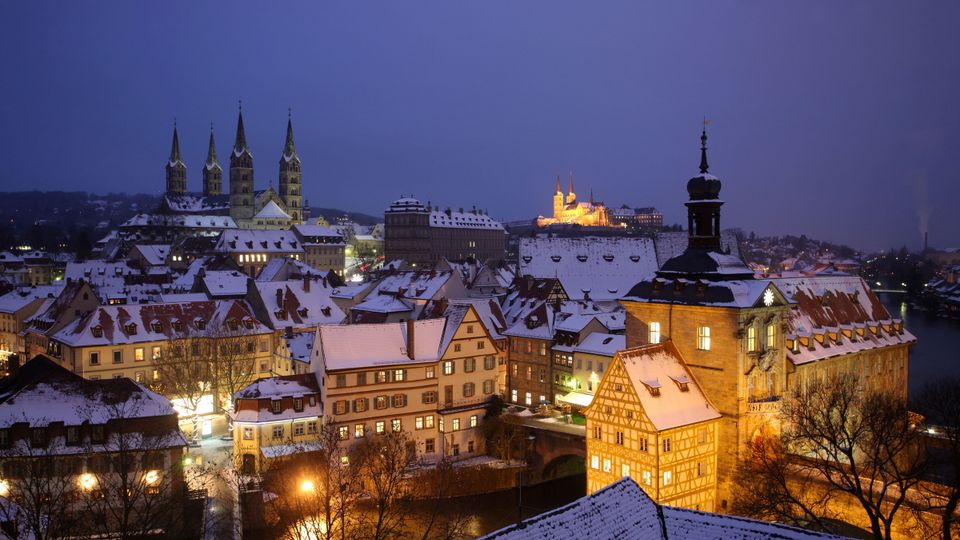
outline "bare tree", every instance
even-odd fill
[[[450,497],[459,479],[455,468],[452,462],[444,458],[429,470],[420,472],[414,483],[416,496],[429,501],[430,505],[424,521],[421,539],[451,540],[463,536],[470,517],[462,512],[452,512]]]
[[[891,393],[864,391],[854,376],[842,376],[828,381],[817,381],[794,391],[784,404],[783,429],[778,442],[758,449],[774,462],[753,471],[767,476],[750,484],[761,484],[770,497],[770,504],[751,510],[754,515],[795,522],[799,519],[812,519],[822,525],[822,516],[818,515],[825,503],[824,499],[809,500],[809,492],[817,483],[832,496],[844,495],[851,498],[861,507],[875,537],[889,540],[894,518],[907,502],[909,494],[918,484],[926,464],[920,437],[910,424],[906,405],[900,397]]]
[[[171,340],[162,355],[153,361],[158,377],[151,388],[175,400],[185,409],[190,410],[192,425],[191,436],[196,441],[200,436],[198,411],[204,398],[210,395],[213,385],[211,378],[211,340],[199,335],[187,335],[181,338]]]
[[[0,521],[16,524],[14,529],[0,528],[0,538],[17,539],[22,532],[40,540],[69,536],[77,531],[78,519],[72,504],[79,489],[74,477],[69,474],[72,470],[79,470],[82,464],[82,457],[62,456],[48,446],[47,440],[27,439],[17,440],[11,447],[3,452],[0,486]]]
[[[953,538],[960,526],[960,517],[957,510],[960,505],[960,377],[945,377],[926,384],[919,393],[915,401],[916,410],[925,417],[922,428],[933,441],[928,448],[931,463],[929,481],[920,485],[920,491],[926,503],[926,510],[942,516],[938,536],[945,540]]]
[[[486,440],[488,454],[511,463],[514,459],[520,459],[524,458],[526,436],[524,427],[508,420],[502,415],[491,417],[486,417],[481,427]]]
[[[390,431],[367,437],[352,448],[350,459],[352,466],[357,468],[367,495],[373,505],[372,517],[360,523],[362,536],[376,540],[384,540],[395,537],[403,530],[413,492],[408,477],[415,460],[415,449],[408,435],[401,431]]]
[[[212,341],[210,348],[210,373],[217,410],[232,409],[234,395],[257,379],[256,353],[257,341],[257,335],[246,333],[241,329],[225,327],[219,330],[209,332],[208,336]]]
[[[78,499],[89,517],[85,522],[89,533],[121,538],[134,538],[163,533],[174,536],[181,532],[174,528],[183,521],[180,517],[186,502],[186,489],[179,449],[184,441],[174,420],[163,425],[151,420],[149,424],[131,425],[131,421],[141,420],[139,403],[134,400],[122,400],[98,405],[107,409],[111,420],[102,436],[94,435],[88,440],[87,449],[90,453],[86,470],[79,478],[80,490]]]

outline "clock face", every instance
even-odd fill
[[[771,289],[767,289],[763,295],[763,302],[765,306],[769,306],[773,305],[774,301],[774,294]]]

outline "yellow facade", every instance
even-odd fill
[[[668,429],[658,430],[646,413],[637,392],[648,391],[636,388],[618,355],[601,381],[590,406],[586,408],[587,478],[587,493],[592,493],[625,476],[630,476],[654,500],[659,503],[707,511],[715,511],[717,498],[717,460],[719,419],[712,419]]]

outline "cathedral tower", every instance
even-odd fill
[[[572,170],[569,177],[569,186],[566,201],[567,205],[576,202],[576,195],[574,191],[573,185],[573,181]]]
[[[222,168],[217,159],[212,123],[211,128],[209,142],[207,159],[203,171],[203,192],[204,196],[214,196],[222,194]]]
[[[302,223],[302,196],[301,173],[301,164],[295,148],[293,135],[292,118],[288,111],[288,121],[285,144],[279,164],[279,179],[278,183],[279,195],[283,201],[287,212],[291,217],[291,224]]]
[[[561,182],[560,175],[557,175],[555,192],[553,198],[553,219],[561,219],[564,208],[564,195],[561,188]]]
[[[230,159],[229,179],[230,189],[230,214],[239,225],[241,220],[250,220],[254,214],[254,196],[253,157],[247,145],[241,109],[239,113],[235,143]]]
[[[186,166],[182,160],[180,150],[176,122],[174,122],[174,126],[172,146],[170,156],[167,164],[165,168],[166,172],[166,195],[183,195],[186,191]]]

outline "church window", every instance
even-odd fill
[[[709,351],[711,346],[711,336],[710,327],[706,326],[697,326],[697,349],[705,351]]]

